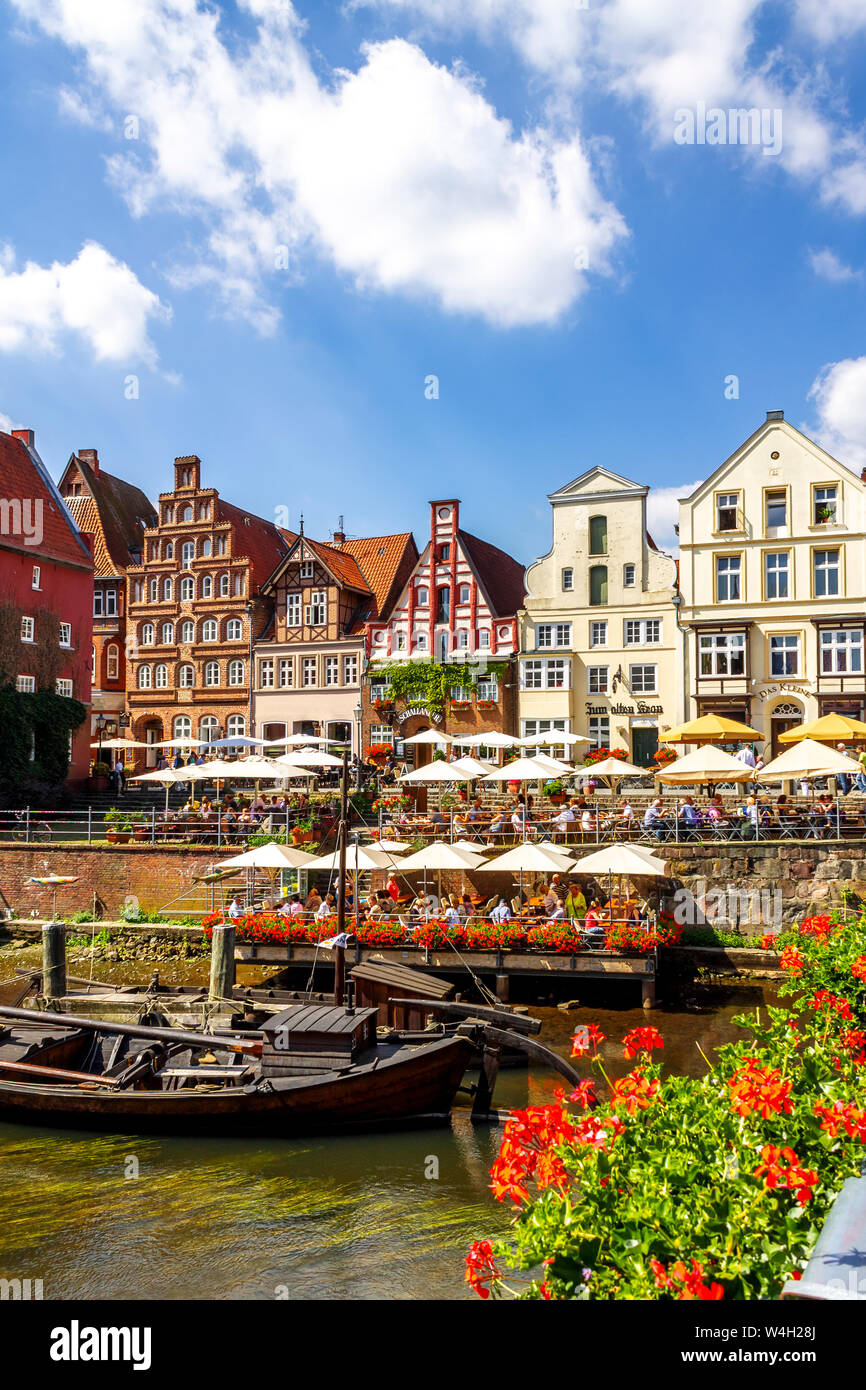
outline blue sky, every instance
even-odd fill
[[[529,562],[549,547],[548,493],[597,462],[659,488],[658,537],[671,539],[672,498],[715,468],[776,407],[857,469],[866,464],[866,346],[864,340],[866,177],[866,7],[858,0],[693,0],[688,9],[668,0],[416,0],[369,0],[349,5],[261,0],[207,6],[194,0],[0,0],[0,177],[0,424],[33,427],[41,454],[56,474],[74,447],[97,447],[104,465],[155,494],[169,486],[174,455],[198,452],[207,484],[267,517],[281,507],[326,539],[343,513],[348,534],[425,528],[430,497],[461,496],[465,526]],[[677,144],[676,113],[704,108],[781,111],[781,148],[768,156],[759,144]],[[424,396],[428,376],[438,377],[438,400]]]

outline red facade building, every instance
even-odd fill
[[[80,531],[36,450],[32,430],[17,430],[0,435],[0,684],[27,693],[47,690],[90,706],[93,586],[92,537]],[[71,735],[69,778],[82,784],[88,776],[90,761],[90,726],[87,718]],[[38,760],[38,748],[31,755]]]

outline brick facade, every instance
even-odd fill
[[[159,497],[159,523],[145,532],[143,562],[128,571],[129,600],[128,701],[133,739],[153,743],[180,736],[209,740],[249,731],[251,650],[271,621],[272,605],[259,591],[295,538],[267,521],[223,501],[216,490],[201,485],[201,460],[195,455],[175,459],[175,487]],[[153,767],[157,755],[150,752],[140,762]]]

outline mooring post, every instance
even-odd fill
[[[655,977],[642,980],[642,1009],[649,1010],[656,1007],[656,992]]]
[[[67,993],[66,974],[65,924],[54,921],[42,924],[42,994],[49,999],[62,999]]]
[[[504,1003],[509,1002],[509,986],[510,978],[507,973],[498,973],[495,978],[495,990],[497,998]]]
[[[235,927],[226,923],[213,927],[209,995],[209,999],[215,1000],[231,999],[235,981]]]
[[[500,1063],[501,1048],[484,1043],[483,1048],[478,1081],[473,1100],[471,1120],[486,1120],[492,1108],[494,1091]]]

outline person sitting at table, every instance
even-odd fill
[[[489,914],[491,921],[502,923],[511,920],[512,914],[510,906],[506,899],[502,898],[492,910]]]
[[[571,920],[583,919],[587,909],[586,899],[579,883],[572,881],[569,885],[565,901],[566,915]]]
[[[371,895],[367,900],[365,911],[366,919],[372,921],[381,920],[385,915],[384,911],[378,898]]]
[[[725,811],[722,799],[720,794],[716,793],[711,799],[707,807],[706,814],[707,820],[712,824],[718,826],[724,825],[729,823],[729,818]]]
[[[663,803],[662,798],[655,798],[648,806],[643,818],[643,829],[659,839],[663,838],[668,825],[662,813]]]
[[[242,916],[243,914],[243,910],[237,897],[235,896],[231,901],[228,908],[228,916],[234,920]]]
[[[559,902],[559,896],[553,883],[543,885],[543,889],[540,895],[543,900],[543,906],[545,913],[549,916]]]
[[[430,824],[434,827],[440,827],[447,824],[446,818],[442,811],[437,808],[432,811],[429,815]]]
[[[460,911],[462,919],[467,920],[474,915],[474,907],[470,896],[468,892],[464,892],[460,900]]]
[[[389,875],[385,890],[387,894],[393,902],[398,902],[400,895],[400,891],[395,872],[393,870]]]
[[[506,814],[504,810],[499,810],[494,813],[493,819],[488,829],[488,843],[493,843],[496,836],[505,834],[507,822],[506,819]]]
[[[683,828],[689,836],[696,833],[701,824],[701,816],[691,796],[686,796],[679,809],[679,818]]]
[[[547,920],[553,922],[561,922],[567,920],[567,911],[563,901],[557,899],[557,905],[548,915]]]
[[[473,824],[483,823],[485,816],[481,796],[475,798],[467,814],[467,820]]]
[[[289,917],[296,918],[302,916],[304,911],[303,904],[300,894],[296,893],[292,895],[285,911]]]
[[[594,836],[596,832],[596,818],[594,813],[589,805],[585,805],[581,813],[580,822],[580,827],[582,835],[587,836]]]
[[[442,899],[445,904],[442,918],[445,923],[450,926],[456,926],[460,924],[460,914],[452,896],[447,899]]]
[[[525,804],[518,800],[513,809],[510,818],[512,829],[517,839],[522,839],[524,834],[524,830],[527,825],[528,821]]]
[[[310,888],[304,904],[304,908],[306,912],[316,913],[321,905],[322,899],[318,889],[315,885]]]
[[[571,805],[565,805],[552,819],[551,825],[554,833],[558,833],[566,837],[569,831],[574,825],[576,817],[573,809]]]
[[[603,928],[602,915],[602,906],[597,898],[593,898],[585,915],[584,922],[584,930],[588,932],[598,931]]]

